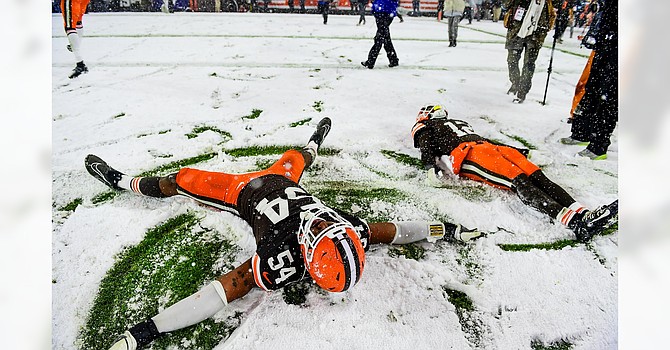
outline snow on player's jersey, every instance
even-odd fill
[[[266,290],[275,290],[308,276],[297,237],[301,221],[300,213],[316,206],[323,206],[320,200],[312,196],[294,182],[279,175],[266,175],[251,181],[241,192],[237,205],[241,216],[252,228],[257,244],[257,248],[252,260],[253,273],[257,285]],[[369,235],[369,226],[362,220],[342,212],[338,212],[341,216],[352,224],[360,238],[364,248],[367,250]]]
[[[414,146],[420,149],[423,163],[427,165],[433,165],[436,157],[440,157],[444,155],[448,155],[460,144],[464,142],[478,141],[486,139],[474,133],[473,129],[467,122],[460,120],[440,118],[421,121],[416,123],[413,128]]]

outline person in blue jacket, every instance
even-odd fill
[[[319,0],[317,4],[319,4],[317,8],[319,13],[321,13],[323,17],[323,24],[325,25],[327,24],[329,11],[330,5],[330,0]]]
[[[393,67],[398,66],[399,62],[397,55],[391,40],[389,27],[397,13],[398,0],[374,0],[372,6],[372,12],[375,18],[377,27],[377,31],[374,39],[374,43],[369,52],[367,61],[360,62],[365,68],[373,69],[382,46],[385,48],[389,62],[389,67]]]

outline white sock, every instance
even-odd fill
[[[164,333],[184,328],[198,323],[212,316],[222,309],[228,304],[224,289],[219,281],[215,280],[197,292],[183,299],[164,310],[152,318],[159,332]]]
[[[432,241],[438,240],[444,236],[444,224],[440,222],[412,221],[406,221],[402,222],[392,222],[396,228],[396,234],[391,244],[403,244],[415,242],[425,239]]]
[[[133,186],[131,186],[131,182],[136,179],[134,178],[126,175],[122,175],[121,178],[118,183],[117,186],[123,189],[129,190],[133,190]],[[137,182],[139,185],[139,179],[141,178],[137,178]]]
[[[83,60],[80,51],[81,39],[76,31],[67,34],[68,41],[69,41],[73,52],[75,56],[76,62],[82,62]]]

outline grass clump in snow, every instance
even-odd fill
[[[446,293],[450,303],[455,306],[458,319],[467,340],[476,348],[481,348],[483,344],[484,323],[475,315],[475,308],[473,302],[465,293],[455,290],[450,289],[446,286],[442,288]]]
[[[322,183],[316,188],[312,188],[308,191],[331,207],[336,208],[355,215],[371,222],[380,222],[389,220],[383,212],[376,211],[372,209],[371,203],[376,202],[381,202],[387,204],[397,203],[406,198],[406,195],[397,189],[387,188],[369,188],[368,185],[337,181],[327,181]]]
[[[111,190],[99,194],[95,196],[90,201],[94,204],[99,204],[110,200],[117,196],[120,192]]]
[[[560,250],[568,246],[572,247],[579,244],[578,240],[566,239],[553,242],[546,243],[528,244],[497,244],[503,251],[512,251],[516,252],[521,251],[529,251],[533,249],[550,250]]]
[[[204,285],[224,272],[233,268],[232,264],[239,249],[220,237],[218,233],[210,229],[203,228],[199,225],[199,219],[192,213],[186,213],[172,218],[161,224],[147,231],[145,237],[138,245],[124,249],[117,257],[116,262],[101,281],[98,293],[89,312],[85,325],[81,330],[78,341],[81,349],[105,349],[109,347],[116,336],[135,324],[155,315],[160,308],[168,306],[194,293]],[[189,349],[212,348],[231,333],[239,324],[242,313],[236,313],[223,320],[217,321],[209,319],[197,325],[174,332],[154,342],[152,349],[166,349],[171,348]]]
[[[212,131],[221,135],[223,139],[222,143],[228,141],[232,139],[232,135],[229,132],[223,131],[217,128],[217,127],[205,125],[200,125],[202,126],[197,126],[193,128],[193,130],[189,133],[184,135],[189,139],[191,139],[196,137],[200,134],[207,131]]]
[[[564,339],[559,340],[548,343],[545,343],[538,339],[533,339],[530,345],[532,350],[568,350],[572,349],[574,345],[568,341]]]
[[[295,305],[303,305],[306,301],[306,297],[309,293],[312,283],[313,282],[306,280],[305,280],[290,284],[283,288],[283,297],[284,301],[288,304]]]
[[[234,157],[262,156],[271,155],[280,155],[291,149],[300,150],[304,146],[285,145],[287,146],[273,145],[268,146],[254,146],[224,150],[224,152]],[[330,156],[338,154],[340,150],[324,147],[319,149],[318,154],[320,156]]]
[[[521,143],[522,145],[530,150],[537,150],[537,147],[532,144],[523,138],[519,136],[515,135],[511,135],[501,131],[502,134]]]
[[[59,208],[59,210],[64,211],[73,211],[83,202],[82,198],[77,198],[67,204]]]
[[[408,244],[389,247],[388,254],[390,257],[394,257],[405,256],[407,259],[420,260],[424,257],[425,253],[425,249],[418,245],[411,243]]]
[[[409,156],[409,155],[388,150],[381,150],[380,152],[388,158],[395,160],[399,163],[411,166],[423,170],[424,168],[422,163],[420,159]]]
[[[182,168],[209,160],[217,156],[217,152],[211,152],[192,157],[179,160],[168,163],[160,166],[151,170],[145,171],[138,175],[142,177],[153,176],[159,176],[164,175],[178,171]]]
[[[252,109],[251,113],[249,115],[243,116],[242,115],[241,119],[254,119],[258,118],[263,111],[264,110],[256,109]]]
[[[323,110],[323,102],[321,101],[315,101],[313,105],[312,104],[312,108],[314,108],[314,110],[318,112],[322,112]]]
[[[290,126],[291,127],[295,127],[303,125],[311,121],[313,119],[311,118],[307,118],[296,122],[291,123]]]

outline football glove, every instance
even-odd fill
[[[482,232],[477,229],[470,229],[463,226],[459,224],[454,225],[452,232],[450,235],[454,240],[462,242],[467,242],[473,240],[482,236]]]

